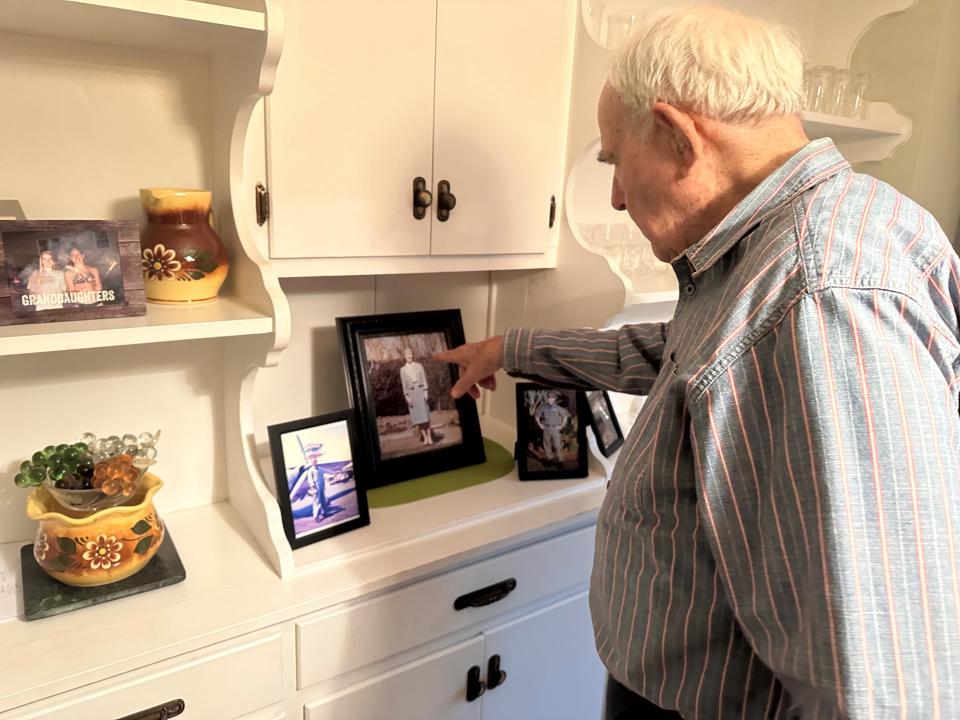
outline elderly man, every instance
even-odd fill
[[[960,385],[960,262],[932,216],[888,185],[853,170],[828,139],[808,142],[799,119],[803,57],[791,34],[769,23],[717,9],[680,8],[647,21],[618,54],[598,107],[603,162],[614,164],[612,204],[629,214],[679,279],[680,297],[673,321],[605,331],[508,330],[504,336],[455,349],[441,357],[462,367],[454,395],[493,388],[496,369],[558,385],[642,394],[648,397],[616,464],[599,517],[590,599],[598,650],[609,672],[608,718],[960,718],[960,423],[957,416]]]

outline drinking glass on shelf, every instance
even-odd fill
[[[869,73],[852,73],[845,95],[842,114],[852,118],[865,119],[867,118],[868,103],[866,99],[866,94],[871,77]]]
[[[832,70],[829,66],[818,65],[808,68],[805,72],[806,100],[805,106],[808,111],[824,113],[826,109]]]
[[[845,109],[847,100],[848,88],[853,75],[850,70],[839,68],[831,68],[825,107],[823,111],[829,114],[838,115],[845,114]]]
[[[601,24],[601,37],[605,47],[612,50],[618,48],[632,33],[634,27],[640,19],[641,14],[632,2],[607,3],[602,9]]]

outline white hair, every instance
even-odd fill
[[[803,106],[803,52],[798,35],[788,27],[714,6],[699,5],[672,8],[646,19],[617,52],[608,80],[624,104],[642,120],[646,119],[654,103],[660,101],[722,121],[746,122],[777,114],[798,114]]]

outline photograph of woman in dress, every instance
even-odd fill
[[[38,296],[37,301],[33,304],[36,312],[63,308],[62,302],[59,298],[66,289],[64,272],[58,268],[53,253],[48,250],[44,250],[39,254],[38,263],[38,268],[32,272],[28,280],[27,287],[28,293]],[[48,298],[44,296],[53,296]]]
[[[367,366],[366,373],[377,418],[377,435],[381,460],[428,452],[464,442],[459,412],[449,393],[452,386],[449,364],[434,360],[432,356],[448,348],[443,332],[376,336],[363,338],[363,350]]]
[[[410,424],[418,434],[419,442],[423,445],[432,445],[433,441],[430,425],[430,413],[428,404],[429,392],[425,372],[422,364],[414,361],[412,348],[404,348],[404,355],[405,363],[400,369],[400,377],[405,399],[409,408]]]

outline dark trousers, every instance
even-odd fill
[[[606,688],[604,720],[682,720],[682,716],[674,711],[665,710],[630,690],[608,675]]]

